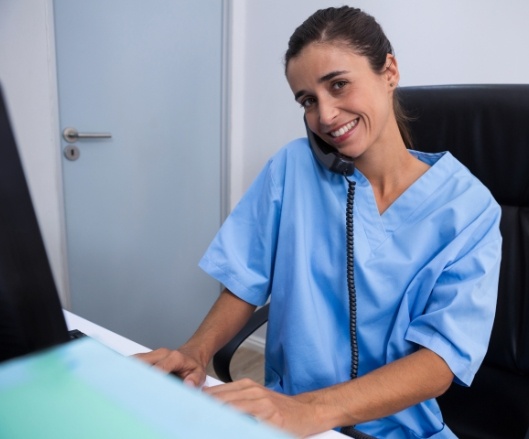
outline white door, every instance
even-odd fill
[[[220,224],[222,45],[222,0],[54,0],[61,131],[69,126],[81,133],[109,133],[111,138],[61,141],[72,311],[149,347],[177,346],[190,336],[218,295],[219,286],[196,266]]]

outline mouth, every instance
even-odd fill
[[[342,136],[353,129],[358,123],[359,122],[359,118],[348,123],[337,130],[329,132],[330,136],[334,138],[337,138]]]

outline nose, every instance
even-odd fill
[[[319,117],[319,121],[320,125],[324,127],[327,126],[331,126],[334,120],[338,114],[338,110],[331,99],[325,98],[324,99],[320,98],[318,102]]]

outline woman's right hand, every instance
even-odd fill
[[[202,387],[206,379],[206,366],[215,353],[231,339],[241,329],[251,316],[256,308],[256,306],[246,302],[233,294],[229,290],[224,289],[208,314],[193,336],[177,350],[162,348],[146,353],[136,354],[135,357],[164,371],[178,376],[186,383],[195,387]]]
[[[185,383],[194,387],[202,387],[206,378],[206,373],[205,366],[192,354],[186,352],[185,348],[180,348],[180,350],[172,350],[165,348],[160,348],[147,353],[136,354],[133,356],[166,372],[174,374],[181,378]]]

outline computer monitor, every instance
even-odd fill
[[[24,171],[9,119],[5,98],[0,83],[0,361],[37,351],[69,340],[68,331],[54,280],[30,194]]]

